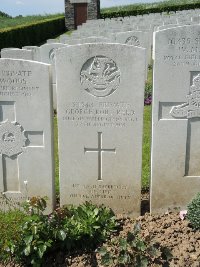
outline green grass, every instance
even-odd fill
[[[150,157],[151,141],[151,106],[145,106],[144,109],[144,117],[143,136],[143,149],[142,168],[142,189],[145,189],[149,187],[150,177],[150,161],[151,155]]]
[[[144,111],[143,134],[143,149],[142,168],[142,189],[145,189],[149,187],[150,183],[150,169],[151,149],[151,106],[146,106],[144,107]],[[148,70],[148,75],[146,83],[148,83],[152,88],[153,80],[153,62],[151,62],[151,66],[150,64]]]
[[[25,222],[26,218],[27,218],[24,213],[18,210],[13,210],[15,211],[8,211],[6,212],[0,211],[0,260],[2,263],[5,259],[5,253],[3,252],[5,248],[9,245],[11,240],[16,240],[14,241],[20,240],[20,229],[21,225]]]
[[[58,134],[57,123],[57,119],[55,116],[54,121],[54,151],[55,167],[55,182],[56,190],[56,194],[59,195],[59,164],[58,147]]]
[[[151,8],[160,7],[171,6],[184,4],[188,4],[199,3],[199,0],[164,0],[166,1],[154,2],[152,0],[152,3],[140,4],[138,3],[130,5],[124,5],[112,7],[106,8],[102,8],[101,11],[103,13],[115,12],[122,11],[129,11],[137,9],[137,10],[141,10]]]
[[[63,15],[64,17],[64,14],[54,14],[52,15],[41,15],[31,16],[21,17],[21,16],[13,18],[9,18],[1,17],[0,15],[0,30],[2,29],[16,27],[14,26],[24,25],[36,22],[45,20],[46,19],[53,19]]]

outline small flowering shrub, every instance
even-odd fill
[[[145,85],[145,89],[144,104],[147,105],[151,105],[152,101],[152,84],[148,82],[147,81]]]
[[[190,222],[192,226],[195,230],[200,230],[200,193],[198,193],[196,197],[189,203],[188,208],[187,214],[187,218]]]
[[[6,248],[4,248],[4,253],[7,257],[24,266],[32,266],[37,267],[42,266],[43,263],[52,252],[59,251],[69,252],[76,249],[82,248],[86,249],[92,247],[105,240],[109,235],[112,232],[118,227],[113,212],[109,209],[103,206],[98,207],[88,202],[77,207],[67,207],[56,209],[51,215],[45,215],[44,211],[46,207],[46,199],[44,198],[34,197],[25,202],[24,209],[27,215],[26,219],[22,224],[19,232],[21,237],[16,240],[10,240]]]

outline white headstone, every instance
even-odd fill
[[[36,61],[41,61],[40,52],[40,48],[37,46],[25,46],[21,48],[28,50],[31,50],[33,55],[33,60]]]
[[[49,39],[45,42],[48,43],[50,44],[51,43],[57,43],[61,42],[57,39]]]
[[[53,108],[56,109],[57,109],[57,98],[56,79],[55,62],[56,50],[66,45],[59,43],[52,43],[50,44],[45,44],[41,46],[40,47],[40,54],[41,62],[47,63],[52,65],[52,76],[53,100]]]
[[[60,172],[60,190],[61,204],[78,204],[90,200],[94,203],[99,204],[103,203],[118,213],[137,215],[140,213],[141,169],[142,136],[143,114],[143,102],[145,71],[145,49],[119,44],[84,44],[60,49],[57,53],[56,62],[58,94],[58,116]]]
[[[163,212],[171,208],[179,208],[184,209],[190,201],[200,189],[200,144],[199,140],[200,132],[200,55],[200,26],[184,26],[156,32],[155,37],[155,56],[154,73],[153,106],[153,114],[152,165],[151,192],[151,213]]]
[[[37,196],[48,196],[48,207],[47,212],[51,212],[54,206],[54,179],[53,158],[52,115],[50,81],[50,66],[42,63],[9,59],[0,59],[0,194],[0,208],[6,208],[6,198],[12,202],[23,201],[28,197]]]
[[[120,32],[116,34],[114,34],[114,38],[115,42],[130,45],[137,47],[141,47],[146,49],[147,50],[146,53],[147,58],[146,59],[146,76],[148,73],[148,64],[152,63],[151,62],[151,47],[150,36],[150,32],[134,31],[128,31],[126,32]]]
[[[102,37],[93,36],[89,37],[80,39],[71,39],[73,38],[66,40],[65,44],[72,45],[78,44],[91,43],[109,43],[110,41],[110,39],[108,38]]]
[[[8,48],[6,49],[2,49],[1,52],[1,58],[9,58],[18,59],[33,60],[33,54],[31,50],[24,49],[12,48]]]

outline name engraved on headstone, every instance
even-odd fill
[[[173,55],[167,54],[163,55],[163,57],[164,63],[169,64],[173,66],[186,66],[184,65],[193,66],[200,66],[200,36],[198,35],[197,35],[192,38],[188,38],[183,36],[179,37],[173,36],[173,32],[172,35],[171,39],[169,36],[168,40],[168,44],[169,49],[168,52],[171,49],[176,51],[176,55],[175,56],[173,51]]]
[[[108,127],[126,127],[130,123],[136,122],[137,119],[134,108],[131,103],[125,102],[113,102],[115,103],[109,102],[68,102],[66,106],[65,113],[63,116],[63,120],[69,122],[70,126],[77,127],[85,126],[90,127],[97,127],[101,126]]]
[[[39,89],[39,83],[38,86],[28,86],[29,80],[32,79],[32,72],[28,70],[22,70],[18,71],[10,70],[2,70],[0,73],[0,96],[5,96],[24,97],[30,97],[37,93]]]

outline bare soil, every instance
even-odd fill
[[[151,236],[153,241],[158,242],[162,245],[168,247],[173,255],[173,257],[167,265],[154,265],[154,266],[187,267],[200,267],[200,231],[194,231],[191,226],[187,219],[183,220],[180,219],[179,212],[171,212],[158,216],[154,216],[149,214],[149,196],[148,192],[143,192],[142,197],[141,214],[144,215],[139,217],[135,220],[119,216],[118,219],[122,227],[122,229],[119,234],[121,236],[125,236],[127,232],[131,231],[135,223],[138,222],[140,223],[142,228],[141,235],[144,236]],[[56,259],[48,261],[45,266],[46,267],[50,266],[61,267],[71,266],[72,267],[94,267],[101,266],[98,253],[91,251],[87,253],[83,253],[80,251],[75,254],[70,256],[61,254],[56,256]],[[110,246],[105,243],[104,246]]]
[[[200,267],[200,231],[194,231],[191,227],[190,223],[187,219],[181,220],[178,212],[171,212],[161,215],[153,216],[148,213],[149,209],[148,193],[142,193],[142,209],[141,211],[143,215],[134,220],[127,217],[118,216],[118,220],[121,226],[120,236],[125,236],[127,232],[131,231],[135,223],[138,222],[140,223],[142,228],[141,235],[145,237],[146,236],[151,236],[153,241],[158,242],[162,245],[168,247],[173,255],[173,258],[169,261],[167,265],[149,265],[156,267],[160,266],[179,267]],[[50,255],[48,259],[44,265],[44,267],[64,267],[68,266],[75,267],[101,267],[98,253],[95,251],[90,251],[86,252],[80,251],[76,251],[75,255],[67,255],[61,252],[54,255]],[[107,246],[109,249],[109,244],[105,242],[104,246]]]

